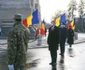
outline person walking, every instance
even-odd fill
[[[24,27],[24,25],[22,23],[22,15],[21,14],[17,14],[15,15],[14,16],[14,23],[13,28],[9,31],[8,36],[7,45],[8,43],[7,50],[7,56],[8,70],[25,70],[26,58],[27,51],[28,47],[29,36],[30,32],[28,28]]]
[[[67,43],[68,43],[70,48],[72,48],[72,44],[74,44],[74,30],[72,30],[72,26],[69,26],[68,33]]]
[[[65,49],[65,45],[67,37],[67,29],[65,24],[63,22],[60,26],[60,53],[61,57],[60,62],[63,63],[64,61],[64,57]]]
[[[53,27],[52,25],[49,29],[49,32],[47,40],[48,47],[50,52],[51,58],[51,63],[49,64],[54,65],[56,65],[57,57],[57,53],[59,41],[59,27],[57,27],[53,25]]]

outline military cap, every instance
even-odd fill
[[[22,15],[20,14],[15,14],[14,17],[14,19],[22,19]]]

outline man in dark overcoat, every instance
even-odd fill
[[[60,36],[59,38],[59,27],[57,27],[53,25],[54,26],[52,26],[49,28],[49,32],[47,42],[50,53],[51,57],[51,64],[50,62],[51,65],[56,64],[57,57],[57,53],[59,41]]]
[[[74,45],[74,30],[72,30],[72,26],[70,26],[68,30],[68,36],[67,43],[68,43],[71,48],[73,43]]]
[[[59,62],[63,62],[65,50],[65,46],[67,35],[67,30],[66,25],[62,23],[60,27],[60,49],[61,61]]]

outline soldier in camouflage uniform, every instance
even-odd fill
[[[7,55],[8,69],[10,64],[11,67],[14,66],[14,70],[25,70],[26,57],[28,45],[29,37],[29,33],[30,33],[28,29],[22,25],[24,24],[21,23],[22,19],[22,16],[20,14],[16,14],[14,17],[14,21],[15,21],[13,28],[9,31],[8,38],[8,42],[7,40],[8,44],[7,51]]]

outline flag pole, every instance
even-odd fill
[[[42,39],[41,28],[41,12],[40,7],[39,0],[38,1],[38,8],[39,12],[38,10],[39,19],[40,29],[40,33],[38,35],[38,44],[39,46],[42,45]]]

